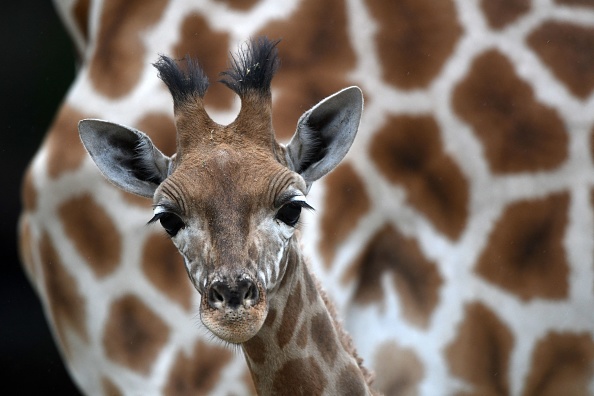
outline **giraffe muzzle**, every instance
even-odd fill
[[[214,309],[236,310],[242,307],[247,308],[251,307],[257,304],[259,299],[259,293],[258,288],[254,282],[249,279],[244,278],[235,282],[216,281],[211,284],[208,290],[208,302],[210,307]]]
[[[216,336],[228,342],[237,344],[245,342],[254,336],[260,329],[267,315],[268,309],[266,292],[261,285],[254,282],[249,276],[243,276],[213,280],[202,295],[200,314],[203,324]]]

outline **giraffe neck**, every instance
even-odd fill
[[[293,392],[301,394],[370,394],[367,371],[362,367],[349,338],[335,318],[333,308],[309,271],[295,241],[287,253],[287,270],[274,299],[271,299],[268,317],[257,335],[242,345],[251,374],[259,394],[289,394]]]

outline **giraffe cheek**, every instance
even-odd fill
[[[270,254],[267,260],[266,266],[268,276],[266,285],[269,292],[272,292],[278,288],[281,278],[282,280],[287,269],[288,258],[287,255],[287,250],[290,240],[279,240],[277,244],[278,245],[278,249]]]
[[[179,252],[183,258],[186,271],[192,284],[200,294],[204,294],[206,289],[206,279],[205,274],[209,272],[209,270],[206,266],[208,254],[208,246],[204,238],[188,237],[188,235],[178,235],[173,241]],[[194,245],[202,248],[195,249],[191,248]]]
[[[202,295],[205,293],[206,283],[204,279],[204,275],[203,266],[191,263],[186,260],[185,267],[191,282],[195,289]]]

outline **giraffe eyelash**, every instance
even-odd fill
[[[179,230],[184,229],[186,225],[180,216],[176,212],[168,210],[162,206],[158,206],[164,210],[156,212],[154,215],[149,221],[147,225],[154,223],[159,220],[162,226],[170,237],[175,237],[179,231]],[[157,208],[154,209],[157,211]]]
[[[279,208],[275,216],[276,219],[287,225],[291,227],[296,227],[299,223],[301,212],[303,208],[313,210],[313,208],[303,200],[290,200]]]
[[[164,211],[154,214],[154,216],[147,222],[147,226],[148,225],[152,224],[156,222],[166,214],[168,213]]]
[[[147,224],[151,224],[155,222],[167,214],[172,214],[181,217],[178,213],[177,207],[172,204],[167,202],[153,205],[153,217],[149,220]]]
[[[301,200],[292,200],[286,203],[290,203],[293,204],[300,206],[301,208],[313,211],[315,211],[315,208],[314,208],[305,201]]]

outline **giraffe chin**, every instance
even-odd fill
[[[236,344],[240,344],[249,340],[259,332],[267,316],[268,310],[268,306],[265,298],[261,298],[259,302],[255,305],[250,307],[245,307],[241,306],[235,309],[231,308],[216,309],[211,307],[206,300],[202,297],[200,315],[202,323],[217,337],[226,342]]]

